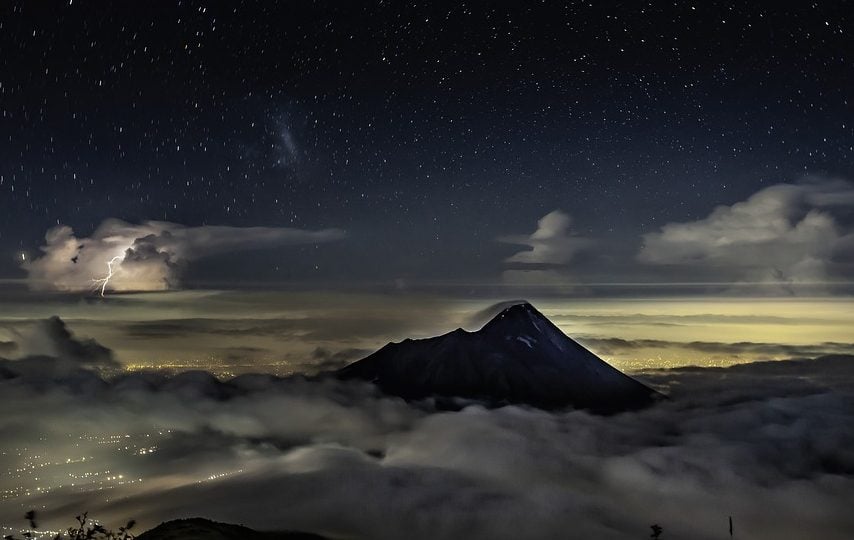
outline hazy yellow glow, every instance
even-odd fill
[[[565,302],[543,301],[541,311],[548,316],[570,336],[578,336],[583,343],[585,337],[607,338],[612,337],[628,340],[656,340],[683,343],[700,342],[728,344],[746,342],[771,345],[816,346],[827,343],[851,344],[854,326],[854,301],[848,298],[842,299],[814,298],[807,299],[759,298],[705,298],[611,300],[573,300]],[[791,354],[738,355],[702,352],[687,347],[646,347],[610,354],[597,351],[605,358],[625,369],[690,365],[726,365],[763,359],[789,358]]]
[[[59,314],[77,335],[93,337],[114,350],[119,360],[132,369],[159,367],[176,370],[209,369],[223,376],[252,371],[267,371],[280,374],[314,370],[319,363],[338,352],[345,351],[335,362],[351,361],[391,341],[436,335],[461,327],[474,330],[486,321],[473,316],[499,300],[462,300],[410,294],[340,294],[309,292],[247,292],[193,291],[187,292],[123,295],[96,301],[62,299],[6,302],[0,317],[0,340],[14,339],[14,330],[34,320]],[[758,360],[789,358],[800,353],[813,356],[830,352],[853,352],[854,298],[753,298],[685,297],[633,299],[530,299],[535,306],[571,336],[619,368],[629,370],[690,365],[727,365]]]

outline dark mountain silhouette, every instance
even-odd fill
[[[337,375],[344,379],[361,379],[373,382],[384,392],[414,400],[435,396],[470,398],[493,404],[527,404],[546,409],[570,407],[581,408],[603,413],[611,413],[643,407],[664,396],[619,371],[567,336],[529,303],[523,302],[507,307],[478,331],[470,332],[460,329],[438,337],[390,343],[371,355],[338,371]]]
[[[215,522],[201,518],[194,518],[190,519],[182,519],[166,522],[136,537],[137,540],[245,540],[249,539],[272,540],[329,540],[324,537],[315,534],[296,532],[259,532],[243,526]]]

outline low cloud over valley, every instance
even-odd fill
[[[0,361],[2,468],[15,473],[0,502],[0,523],[17,522],[22,506],[44,508],[45,527],[64,523],[82,509],[111,524],[134,518],[147,527],[169,518],[197,515],[269,529],[292,528],[351,538],[383,539],[583,537],[609,539],[646,536],[650,523],[662,523],[668,536],[711,540],[723,537],[731,514],[740,538],[797,539],[807,536],[843,540],[854,527],[848,503],[854,494],[854,357],[841,355],[722,368],[687,368],[645,372],[646,381],[669,393],[672,399],[645,410],[606,417],[575,411],[551,413],[524,407],[488,409],[473,404],[460,412],[437,412],[430,403],[411,404],[381,395],[369,384],[247,374],[223,383],[203,371],[170,376],[155,372],[122,373],[101,377],[109,351],[70,332],[57,318],[37,328],[45,348],[31,351],[21,338],[16,359]],[[334,354],[320,349],[315,355],[320,362],[334,359]]]

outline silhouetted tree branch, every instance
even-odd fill
[[[84,512],[83,514],[76,516],[77,526],[68,528],[65,533],[60,533],[54,536],[54,540],[133,540],[134,536],[130,531],[135,525],[135,520],[128,521],[126,525],[114,531],[106,528],[101,524],[93,521],[88,518],[88,512]],[[38,526],[36,519],[36,514],[34,510],[30,510],[25,515],[25,519],[28,523],[30,530],[23,533],[22,537],[28,540],[36,537],[36,533]],[[3,540],[19,540],[15,535],[6,535]]]

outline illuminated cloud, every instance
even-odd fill
[[[577,252],[589,244],[589,240],[576,235],[571,229],[571,217],[558,209],[547,214],[539,220],[537,229],[531,235],[513,235],[499,238],[500,242],[527,246],[531,248],[519,252],[506,259],[505,262],[527,265],[563,265],[569,262]]]
[[[111,350],[90,338],[77,338],[67,327],[64,321],[56,315],[47,319],[37,321],[35,325],[20,332],[15,332],[15,348],[8,351],[16,353],[19,358],[44,357],[50,357],[77,367],[94,368],[114,368],[119,365],[115,359]]]
[[[108,291],[139,291],[166,290],[177,286],[180,270],[187,262],[218,253],[290,245],[323,243],[338,240],[345,236],[344,230],[326,229],[314,231],[290,228],[207,226],[189,227],[175,223],[155,221],[132,224],[116,219],[107,219],[89,237],[77,238],[70,227],[62,225],[50,229],[45,236],[46,245],[41,248],[43,255],[21,265],[28,273],[27,281],[30,287],[37,290],[80,291],[104,289]]]
[[[509,266],[502,274],[503,282],[526,286],[557,286],[567,284],[570,280],[565,267],[578,252],[590,244],[590,240],[575,234],[571,228],[572,221],[569,215],[556,209],[539,219],[537,229],[529,235],[512,235],[497,238],[499,242],[525,246],[529,248],[516,253],[503,261]]]
[[[854,254],[854,229],[851,212],[854,201],[854,185],[843,181],[819,181],[810,183],[774,185],[757,192],[746,200],[729,206],[719,206],[706,218],[691,222],[665,224],[658,232],[645,234],[638,258],[643,264],[672,265],[720,271],[729,278],[748,281],[802,283],[823,281],[840,272],[839,265]]]

